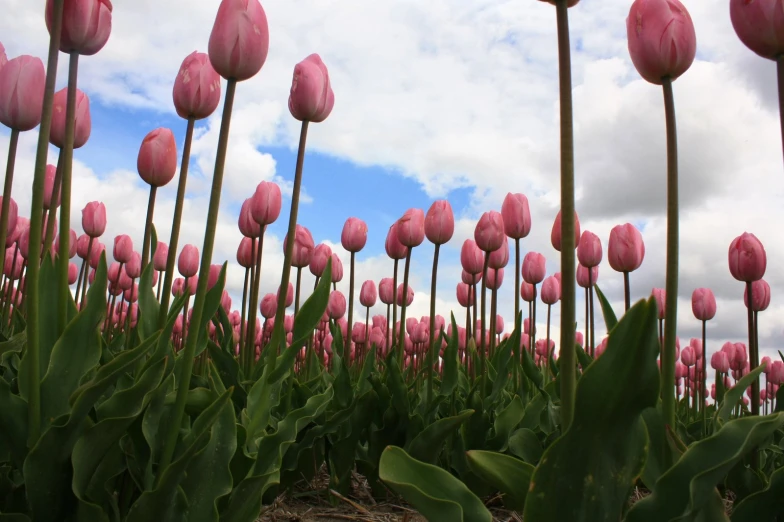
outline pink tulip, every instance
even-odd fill
[[[82,228],[88,236],[95,238],[100,237],[105,232],[107,219],[106,216],[106,206],[101,202],[94,201],[88,203],[82,211]]]
[[[425,233],[424,224],[424,213],[421,209],[411,208],[405,212],[403,216],[397,221],[397,238],[401,244],[409,248],[417,247],[423,242]]]
[[[362,285],[359,297],[361,305],[368,308],[374,306],[376,302],[377,298],[377,292],[375,284],[373,280],[366,280]]]
[[[222,269],[222,265],[218,264],[212,264],[209,268],[207,288],[209,290],[213,288],[217,283],[221,273]]]
[[[370,347],[375,346],[378,348],[383,349],[385,346],[386,337],[383,330],[377,327],[373,327],[370,332],[368,342]]]
[[[457,284],[456,292],[457,299],[461,307],[467,307],[472,306],[473,302],[473,295],[472,288],[468,285],[462,282]]]
[[[140,148],[137,159],[137,169],[140,176],[145,182],[154,187],[160,187],[169,183],[175,175],[177,167],[177,151],[175,139],[171,130],[167,128],[158,128],[147,134],[144,139]]]
[[[453,237],[455,222],[452,208],[450,204],[447,200],[438,200],[433,203],[426,214],[424,223],[426,236],[431,243],[438,245],[445,244]]]
[[[730,0],[730,16],[733,27],[740,40],[751,50],[762,57],[775,60],[784,52],[784,12],[780,0]]]
[[[784,363],[778,359],[777,361],[773,362],[771,366],[771,370],[769,374],[768,379],[772,384],[781,385],[784,381]]]
[[[406,297],[406,306],[410,306],[412,304],[414,296],[414,291],[410,284],[407,288]],[[403,305],[403,284],[400,284],[397,289],[396,295],[398,307]]]
[[[652,291],[652,295],[655,299],[657,304],[658,310],[658,319],[665,319],[666,295],[665,290],[660,288],[654,288]]]
[[[398,224],[397,221],[389,228],[385,243],[385,249],[387,254],[390,258],[399,260],[405,258],[409,249],[399,241],[397,234]]]
[[[262,315],[265,319],[269,319],[275,317],[277,308],[277,296],[271,293],[267,293],[262,299],[260,305],[260,311]]]
[[[301,225],[297,224],[295,228],[295,241],[292,253],[292,266],[302,268],[309,265],[313,256],[315,248],[313,237],[308,229]],[[285,254],[287,247],[288,236],[284,237],[283,249]]]
[[[294,298],[294,288],[292,284],[293,283],[289,283],[287,291],[285,298],[285,307],[289,307],[293,304]],[[281,297],[281,289],[279,286],[276,296],[277,300],[279,301]]]
[[[588,268],[591,268],[599,265],[602,259],[602,247],[600,239],[596,235],[587,230],[582,233],[577,249],[577,256],[580,264]]]
[[[68,267],[68,276],[67,274],[68,281],[68,285],[72,285],[75,284],[78,278],[78,274],[79,270],[76,264],[71,262]]]
[[[300,121],[322,122],[328,117],[334,106],[334,95],[331,86],[327,68],[318,54],[311,54],[295,66],[288,104],[290,112],[294,118]]]
[[[91,118],[89,97],[77,88],[76,95],[75,120],[73,149],[77,149],[85,145],[89,138],[91,133]],[[49,141],[57,147],[62,149],[65,145],[66,123],[67,88],[63,88],[54,95],[51,126]]]
[[[486,283],[487,289],[492,290],[498,290],[501,286],[503,282],[504,270],[503,268],[496,269],[488,268],[487,272]]]
[[[238,219],[238,227],[242,235],[248,238],[259,238],[262,233],[262,227],[253,218],[251,211],[253,197],[244,200],[242,204]]]
[[[75,231],[71,229],[69,235],[69,260],[76,256],[76,247],[77,239]],[[59,252],[60,238],[59,233],[55,239],[55,250]],[[756,296],[755,299],[756,302]]]
[[[389,305],[393,303],[395,291],[394,287],[394,283],[392,278],[383,278],[379,283],[378,290],[379,298],[383,304]]]
[[[523,259],[522,268],[522,276],[525,282],[535,285],[543,281],[546,273],[546,261],[544,255],[534,252],[528,252]]]
[[[8,62],[7,57],[5,51],[5,49],[2,43],[0,43],[0,69]]]
[[[281,210],[281,192],[279,186],[273,182],[261,181],[257,187],[255,192],[250,201],[250,211],[253,218],[259,225],[264,226],[274,223],[279,217]]]
[[[99,241],[94,241],[92,251],[90,255],[89,263],[92,268],[96,269],[102,256],[106,252],[106,247]]]
[[[505,239],[504,226],[503,218],[499,212],[490,211],[482,214],[474,232],[474,238],[478,247],[485,252],[492,252],[500,248]]]
[[[500,247],[497,249],[489,253],[488,262],[488,267],[498,269],[505,267],[508,263],[510,255],[508,242],[505,237],[504,237]]]
[[[123,234],[115,237],[114,243],[113,256],[116,261],[123,264],[127,263],[131,260],[133,252],[133,244],[131,238],[127,235]]]
[[[681,361],[686,367],[690,367],[696,365],[696,357],[694,351],[691,346],[686,346],[681,352]]]
[[[463,269],[461,272],[461,279],[463,283],[470,285],[478,284],[482,280],[482,275],[481,271],[475,274],[471,274],[467,272]]]
[[[124,269],[126,273],[130,279],[135,279],[141,276],[141,257],[139,253],[134,251],[132,252],[131,259],[125,264]]]
[[[766,310],[770,304],[771,296],[771,290],[769,284],[764,279],[760,279],[752,283],[752,297],[753,303],[752,310],[758,312]],[[744,291],[744,303],[747,308],[749,305],[747,287]]]
[[[191,244],[186,244],[183,248],[178,259],[178,270],[181,275],[186,278],[194,277],[198,273],[199,263],[199,251],[197,247]]]
[[[327,312],[331,319],[336,320],[343,317],[346,311],[347,306],[345,296],[339,291],[331,291],[328,301]]]
[[[56,209],[60,204],[60,194],[58,189],[55,201],[51,201],[54,195],[54,182],[56,174],[56,167],[53,165],[47,165],[45,175],[44,182],[43,205],[43,209],[48,209],[53,205]]]
[[[209,38],[208,53],[213,68],[224,78],[242,81],[249,79],[258,73],[266,60],[269,46],[269,31],[265,13],[258,0],[222,0]]]
[[[341,236],[341,244],[345,250],[356,253],[362,250],[366,244],[367,238],[368,228],[366,223],[360,219],[355,217],[349,217],[344,225]]]
[[[642,236],[639,230],[633,224],[627,223],[625,224],[616,226],[611,230],[608,247],[608,260],[611,267],[618,272],[632,272],[639,268],[644,258],[645,252],[645,248]]]
[[[579,263],[576,272],[576,280],[579,286],[583,288],[589,288],[593,284],[594,286],[597,282],[599,273],[599,267],[595,266],[590,269],[590,283],[589,280],[589,269]]]
[[[560,209],[556,216],[551,232],[551,244],[557,251],[561,252],[561,212]],[[575,236],[574,244],[576,249],[580,239],[580,227],[579,220],[576,210],[574,216],[575,222],[574,224]]]
[[[153,258],[154,271],[162,271],[166,270],[167,266],[168,258],[168,244],[158,241]]]
[[[67,53],[76,52],[82,55],[93,55],[100,51],[107,42],[111,33],[112,21],[112,4],[110,0],[66,0],[63,7],[60,51]],[[47,0],[46,5],[45,18],[47,28],[51,34],[54,14],[52,0]]]
[[[765,356],[761,359],[760,364],[760,366],[764,367],[763,372],[768,376],[771,370],[772,362],[770,357],[769,356]]]
[[[766,268],[766,253],[762,244],[753,234],[745,232],[733,240],[729,248],[729,266],[732,276],[739,281],[752,282],[760,279],[764,276]]]
[[[729,370],[729,361],[728,357],[726,353],[722,351],[718,351],[711,355],[711,368],[722,373],[727,373]]]
[[[26,55],[22,55],[7,62],[0,70],[0,122],[8,127],[22,132],[31,130],[40,124],[41,118],[46,74],[42,62],[39,58]]]
[[[9,204],[9,210],[7,228],[7,235],[11,235],[14,231],[17,225],[18,217],[18,206],[14,199],[10,197]],[[0,196],[0,206],[2,206],[3,196]]]
[[[639,74],[650,83],[661,85],[663,78],[668,77],[673,81],[690,68],[696,54],[696,36],[692,20],[687,10],[679,0],[635,0],[626,19],[628,46],[632,61]]]
[[[82,259],[86,259],[88,256],[88,248],[90,237],[86,234],[82,234],[84,235],[79,236],[76,243],[77,255]]]
[[[501,210],[505,234],[511,238],[516,239],[520,239],[525,237],[530,233],[531,227],[531,218],[528,201],[525,195],[519,194],[508,193],[503,202]]]
[[[470,274],[481,274],[484,266],[484,254],[475,241],[471,239],[466,239],[462,246],[461,253],[461,263],[463,270]]]
[[[332,283],[336,283],[341,281],[343,277],[343,266],[342,262],[336,253],[333,253],[331,256],[332,265],[331,270]]]
[[[237,251],[237,260],[238,264],[244,268],[251,268],[254,264],[254,258],[252,245],[252,241],[249,237],[244,237],[241,241]]]
[[[326,267],[327,261],[331,258],[332,254],[331,248],[325,244],[321,244],[315,247],[313,255],[309,265],[309,268],[312,274],[317,277],[321,277]]]
[[[576,332],[575,333],[575,340],[576,344],[582,347],[583,347],[584,343],[584,337],[582,332],[578,331]]]
[[[536,294],[535,289],[533,284],[526,282],[522,282],[520,291],[522,299],[527,302],[533,302]],[[526,321],[528,320],[526,317]]]
[[[545,278],[542,284],[541,294],[541,298],[544,303],[550,305],[556,304],[560,298],[561,291],[559,281],[553,276]]]
[[[220,77],[211,64],[207,54],[195,51],[184,59],[175,80],[173,91],[173,100],[176,111],[179,116],[186,119],[191,118],[198,120],[206,118],[212,114],[218,106],[221,95]]]
[[[699,288],[694,290],[692,297],[692,310],[694,315],[698,320],[703,321],[711,320],[715,316],[717,307],[715,298],[713,292],[707,288]]]

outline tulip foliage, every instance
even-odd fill
[[[365,247],[369,228],[360,218],[348,218],[340,242],[350,256],[348,298],[335,288],[344,275],[339,256],[296,221],[308,127],[329,117],[335,102],[327,67],[318,55],[312,54],[295,66],[288,109],[302,127],[279,291],[261,296],[263,234],[281,213],[281,191],[275,183],[262,182],[241,208],[238,225],[243,237],[236,259],[245,270],[241,313],[233,310],[225,287],[227,265],[212,262],[234,92],[265,65],[269,41],[266,14],[257,0],[222,0],[209,41],[209,54],[194,52],[183,61],[172,94],[177,114],[187,121],[186,150],[190,150],[194,121],[209,117],[219,106],[221,77],[228,82],[203,246],[177,245],[189,156],[183,154],[171,239],[160,243],[153,224],[155,191],[177,175],[177,148],[171,129],[154,129],[143,141],[136,166],[151,192],[141,256],[127,234],[115,237],[110,265],[102,238],[108,222],[105,205],[93,201],[83,209],[81,237],[68,227],[72,150],[87,144],[91,130],[88,98],[76,88],[76,60],[99,52],[110,36],[112,5],[108,0],[49,0],[45,12],[53,50],[45,74],[38,59],[24,56],[7,61],[0,45],[0,121],[12,129],[9,155],[14,156],[18,134],[41,125],[30,218],[23,217],[11,196],[12,156],[1,201],[0,240],[7,245],[0,296],[0,522],[101,521],[253,522],[277,498],[328,474],[329,487],[312,493],[336,503],[345,500],[357,475],[363,476],[376,500],[400,496],[432,522],[493,521],[487,499],[496,499],[531,521],[625,520],[631,522],[690,520],[769,521],[784,513],[784,360],[759,359],[757,320],[771,301],[765,250],[753,234],[743,234],[729,245],[730,274],[745,285],[750,344],[728,342],[709,358],[716,380],[707,401],[706,323],[716,315],[716,299],[707,287],[693,291],[692,310],[704,333],[682,349],[676,336],[677,260],[668,255],[667,286],[632,304],[629,274],[641,266],[645,252],[641,233],[630,223],[613,228],[606,256],[612,268],[624,275],[624,314],[619,318],[596,283],[603,254],[601,238],[557,212],[550,243],[561,254],[562,272],[547,276],[544,254],[519,249],[533,227],[526,196],[509,193],[500,211],[487,211],[461,250],[462,278],[456,299],[466,310],[465,327],[435,314],[439,247],[451,240],[456,226],[450,203],[437,200],[427,213],[410,208],[389,229],[384,248],[394,263],[393,277],[362,283],[355,310],[355,254]],[[672,81],[687,71],[695,54],[695,36],[688,13],[678,0],[635,0],[628,23],[632,60],[643,78],[665,89],[668,143],[675,138]],[[406,317],[415,295],[408,278],[412,255],[422,256],[425,238],[434,245],[430,317]],[[758,54],[781,61],[776,42],[750,30],[767,12],[733,0],[731,18],[743,41]],[[552,305],[576,311],[575,283],[585,289],[585,335],[562,321],[557,352],[549,323]],[[511,331],[504,336],[497,295],[512,261],[508,238],[514,239],[515,305]],[[53,93],[58,49],[70,55],[69,88]],[[563,181],[573,174],[570,127],[565,125]],[[316,279],[314,291],[300,304],[301,271],[307,266]],[[545,0],[557,6],[560,45],[566,9],[578,1]],[[63,150],[57,167],[45,165],[48,140]],[[546,332],[537,332],[536,299],[546,305]],[[387,316],[368,317],[377,300],[387,306]],[[608,336],[596,343],[594,324],[602,319]],[[565,192],[564,216],[572,216],[574,199]],[[725,512],[725,499],[733,499],[731,520]],[[61,234],[53,237],[60,204]],[[677,182],[677,164],[667,172]],[[81,268],[68,260],[79,255]]]

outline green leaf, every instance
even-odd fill
[[[525,408],[519,396],[515,396],[513,400],[498,414],[494,422],[494,435],[487,443],[487,448],[502,452],[507,450],[509,437],[518,424],[521,422],[524,416]]]
[[[751,385],[753,381],[757,380],[764,369],[764,366],[759,366],[742,377],[733,387],[726,391],[719,407],[715,415],[714,422],[714,430],[719,430],[730,418],[733,410],[741,399],[747,388]]]
[[[141,275],[138,285],[138,311],[137,330],[142,341],[155,332],[159,330],[158,324],[160,308],[152,284],[152,275],[154,268],[154,264],[150,260]],[[154,250],[157,246],[157,239],[153,238],[152,243],[153,251],[150,255],[151,260],[154,256]]]
[[[233,489],[226,508],[220,515],[221,522],[251,522],[257,519],[261,508],[262,496],[267,489],[280,482],[280,473],[283,457],[290,445],[294,443],[300,430],[322,413],[332,399],[333,393],[332,388],[328,388],[323,394],[311,397],[304,407],[293,411],[280,421],[276,431],[262,437],[254,464],[246,477]]]
[[[105,316],[106,306],[105,288],[107,275],[105,265],[100,263],[97,270],[95,279],[87,294],[87,304],[67,326],[62,336],[57,340],[52,351],[47,372],[41,382],[41,399],[42,431],[55,419],[68,412],[70,407],[68,400],[72,393],[79,385],[83,377],[100,362],[101,350],[101,339],[97,329]]]
[[[634,305],[611,331],[605,353],[585,370],[577,385],[574,418],[570,428],[546,450],[531,480],[532,485],[526,501],[524,519],[545,522],[604,520],[619,520],[630,489],[643,469],[648,441],[641,415],[642,411],[656,404],[659,393],[659,373],[656,363],[658,348],[656,329],[657,308],[652,298]],[[553,502],[552,493],[558,491],[558,500]]]
[[[475,410],[467,409],[454,416],[440,419],[429,425],[412,440],[407,449],[410,456],[417,460],[431,464],[435,463],[447,438],[465,422],[473,414]]]
[[[594,287],[598,297],[602,311],[606,327],[608,332],[612,331],[613,328],[617,325],[618,321],[614,312],[609,302],[597,284]]]
[[[15,353],[21,352],[22,348],[27,344],[27,338],[26,331],[21,331],[13,336],[8,340],[0,343],[0,359],[6,353],[17,352]]]
[[[413,506],[431,522],[492,522],[492,516],[480,499],[469,490],[463,483],[446,471],[438,467],[420,462],[412,458],[401,448],[389,445],[382,453],[379,470],[380,478],[391,488]]]
[[[514,455],[535,466],[540,460],[543,453],[542,445],[535,433],[531,430],[526,428],[521,428],[514,432],[509,439],[509,451]]]
[[[71,484],[71,453],[77,441],[82,434],[92,423],[87,417],[93,406],[106,391],[123,374],[142,358],[157,339],[153,336],[132,350],[122,352],[109,363],[99,368],[92,379],[77,389],[74,393],[75,399],[69,415],[64,415],[55,420],[43,434],[25,460],[23,469],[27,498],[32,509],[35,521],[63,520],[67,518],[64,512],[68,503],[74,500]]]
[[[0,379],[0,440],[10,451],[10,455],[17,467],[21,468],[27,453],[28,419],[28,405],[22,398],[12,393],[9,385],[4,379]]]
[[[739,461],[784,425],[784,413],[765,416],[753,416],[739,418],[728,422],[715,434],[703,440],[693,443],[675,464],[659,478],[650,496],[638,501],[628,513],[626,521],[631,522],[655,520],[665,522],[694,515],[704,509],[711,499],[716,486]]]
[[[649,441],[648,455],[646,461],[645,466],[641,475],[641,479],[648,489],[652,490],[660,476],[668,469],[668,464],[669,454],[668,449],[669,445],[667,440],[665,426],[661,411],[657,408],[649,408],[643,411],[642,415],[648,435]]]
[[[208,336],[208,325],[221,305],[221,300],[225,283],[226,273],[228,262],[223,263],[218,279],[214,286],[207,292],[201,322],[199,326],[199,334],[195,355],[199,355],[206,349]]]
[[[458,383],[459,365],[458,340],[458,329],[453,312],[451,314],[452,335],[448,339],[447,345],[444,350],[443,361],[443,376],[439,392],[441,395],[448,396],[454,392]]]
[[[372,388],[368,378],[376,369],[377,346],[373,344],[366,355],[360,375],[356,383],[356,390],[358,396],[363,394]]]
[[[489,484],[503,493],[505,506],[516,511],[522,511],[529,488],[529,483],[534,470],[534,466],[510,456],[489,451],[473,450],[467,452],[468,464],[473,472]]]
[[[754,493],[748,496],[739,503],[734,505],[731,518],[732,522],[770,522],[774,521],[776,517],[784,513],[784,468],[779,468],[770,476],[770,480],[767,486],[764,490]]]
[[[576,352],[578,361],[583,371],[593,362],[593,358],[590,357],[579,344],[576,344],[575,347]]]

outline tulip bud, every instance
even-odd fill
[[[46,75],[42,61],[38,58],[26,55],[22,55],[7,62],[0,70],[0,122],[8,127],[22,132],[31,130],[40,124]]]
[[[327,312],[330,318],[334,320],[342,318],[346,311],[346,297],[339,291],[331,291],[328,301]]]
[[[127,263],[131,260],[133,251],[133,244],[131,238],[127,235],[123,234],[115,237],[114,243],[113,256],[116,261],[123,264]]]
[[[598,279],[599,271],[598,265],[593,267],[589,269],[579,263],[576,272],[576,279],[579,286],[583,288],[588,288],[596,284]]]
[[[60,204],[60,195],[59,188],[53,203],[54,191],[54,185],[56,174],[56,167],[53,165],[47,165],[44,180],[44,187],[43,208],[48,209],[53,205],[56,209]]]
[[[126,273],[130,279],[135,279],[140,277],[141,273],[141,255],[137,252],[133,251],[131,257],[131,258],[126,264],[124,268]]]
[[[259,225],[264,226],[274,223],[278,218],[280,214],[282,202],[281,201],[281,192],[279,186],[273,182],[261,181],[257,187],[255,192],[250,201],[250,211],[253,218]]]
[[[326,267],[327,261],[331,258],[332,254],[331,248],[325,244],[316,245],[309,267],[312,274],[317,277],[321,277]]]
[[[294,300],[294,288],[292,284],[293,283],[289,283],[287,291],[285,298],[285,307],[288,307],[292,305]],[[277,300],[280,300],[281,296],[281,289],[279,286],[276,296]]]
[[[550,305],[556,304],[560,298],[561,291],[559,281],[553,276],[545,278],[542,284],[541,294],[541,298],[544,303]]]
[[[305,267],[309,265],[313,256],[315,247],[313,238],[309,230],[303,226],[297,224],[295,230],[295,241],[292,253],[292,266],[300,268]],[[288,236],[285,236],[283,245],[284,255],[287,247]]]
[[[160,187],[169,183],[175,175],[177,166],[177,152],[175,139],[171,130],[166,128],[158,128],[147,134],[142,142],[137,159],[137,169],[140,176],[145,182],[154,187]]]
[[[360,293],[360,302],[362,306],[367,307],[371,307],[375,305],[377,298],[377,293],[375,283],[371,280],[366,280],[362,285]]]
[[[631,7],[626,21],[628,46],[632,61],[639,74],[650,83],[661,85],[663,78],[668,77],[673,81],[690,68],[696,54],[696,36],[693,23],[687,10],[679,0],[635,0]]]
[[[713,369],[722,373],[725,373],[729,371],[729,361],[726,353],[722,351],[719,351],[714,353],[711,357],[711,366]]]
[[[600,239],[596,235],[587,230],[583,232],[578,245],[577,252],[577,256],[580,263],[587,268],[591,268],[599,265],[602,259],[602,247]]]
[[[107,42],[111,33],[112,21],[112,4],[110,0],[66,0],[63,6],[60,51],[67,53],[76,52],[82,55],[93,55],[100,51]],[[52,0],[47,0],[45,15],[47,28],[51,35],[54,15],[54,6]]]
[[[194,277],[197,274],[199,266],[199,252],[198,248],[191,244],[186,244],[183,248],[178,259],[178,270],[181,275],[186,278]]]
[[[393,303],[395,294],[394,283],[392,278],[383,278],[379,283],[378,291],[379,295],[379,298],[383,304],[389,305]]]
[[[82,228],[88,236],[95,238],[100,237],[105,232],[107,219],[106,216],[106,208],[104,204],[100,202],[94,201],[88,203],[82,211]]]
[[[769,284],[762,279],[752,282],[752,310],[758,312],[766,310],[770,304],[771,292]],[[744,305],[749,308],[748,287],[744,289]]]
[[[623,225],[617,225],[611,230],[608,247],[608,260],[611,267],[618,272],[631,272],[639,268],[644,258],[645,250],[643,239],[641,234],[638,229],[632,224],[628,223]]]
[[[701,321],[705,321],[713,319],[716,313],[717,305],[713,292],[707,288],[699,288],[694,290],[692,297],[692,310],[695,317],[696,318]]]
[[[209,266],[208,281],[208,285],[207,283],[208,290],[213,288],[217,283],[219,279],[222,268],[223,268],[221,264],[213,264]]]
[[[447,200],[440,200],[434,202],[429,209],[425,217],[425,233],[429,241],[437,245],[445,244],[452,238],[454,231],[454,217],[452,208],[450,204]]]
[[[247,80],[259,72],[267,57],[269,42],[269,31],[265,13],[258,0],[222,0],[209,38],[208,51],[210,61],[214,69],[224,78],[239,81]]]
[[[343,265],[340,259],[334,252],[331,257],[332,266],[331,270],[332,282],[336,283],[341,281],[343,277]]]
[[[293,76],[288,105],[290,112],[294,118],[300,121],[322,122],[328,117],[334,107],[334,94],[331,87],[327,68],[318,54],[311,54],[295,66]]]
[[[82,90],[76,89],[76,98],[73,148],[77,149],[85,145],[89,138],[91,133],[91,121],[89,97]],[[67,88],[63,88],[54,95],[51,126],[49,142],[61,149],[65,147],[66,123],[67,101]]]
[[[412,304],[414,296],[414,291],[410,284],[407,288],[406,297],[406,306],[410,306]],[[396,296],[398,306],[403,306],[403,284],[400,284],[397,289]]]
[[[162,271],[166,270],[168,261],[168,244],[158,241],[153,258],[154,271]]]
[[[275,317],[277,309],[277,296],[271,293],[267,293],[262,299],[260,305],[260,311],[262,315],[265,319],[269,319]]]
[[[365,246],[367,239],[368,228],[365,222],[358,218],[352,217],[347,219],[344,225],[341,236],[341,242],[344,249],[350,252],[359,252]]]
[[[500,248],[505,238],[503,219],[500,213],[494,211],[490,211],[484,213],[480,218],[475,229],[474,238],[478,247],[485,252],[491,252]]]
[[[461,279],[463,283],[470,285],[478,284],[482,278],[482,273],[481,271],[475,274],[471,274],[467,272],[463,269],[461,272]],[[481,255],[484,256],[484,254]]]
[[[525,282],[535,285],[543,281],[546,273],[546,261],[543,255],[535,252],[528,252],[524,258],[522,266],[522,275]]]
[[[488,260],[488,267],[498,269],[505,267],[509,260],[509,246],[505,236],[499,248],[489,253]]]
[[[527,302],[533,302],[535,298],[536,294],[536,290],[533,284],[524,281],[521,285],[520,291],[522,299]],[[527,317],[524,321],[528,321]]]
[[[397,238],[401,244],[408,248],[412,248],[418,246],[423,242],[425,234],[424,223],[424,212],[420,209],[413,208],[406,211],[402,217],[397,222]]]
[[[504,270],[503,268],[496,269],[488,268],[486,281],[486,285],[487,289],[492,290],[498,290],[501,286],[503,282]]]
[[[211,64],[207,54],[195,51],[184,59],[176,78],[173,89],[173,99],[176,111],[181,118],[205,119],[215,111],[219,103],[221,94],[220,77]]]
[[[551,244],[557,251],[561,252],[561,212],[560,209],[556,216],[551,232]],[[575,221],[574,225],[575,239],[574,245],[576,249],[580,239],[580,227],[579,220],[576,210],[574,216]]]
[[[762,244],[753,234],[745,232],[733,240],[729,249],[729,266],[732,276],[739,281],[752,282],[760,279],[764,276],[766,268],[766,253]]]
[[[13,234],[17,225],[18,215],[18,206],[14,199],[9,197],[8,206],[9,207],[8,211],[7,234],[9,236]],[[0,207],[3,203],[3,196],[0,196]]]
[[[655,299],[657,304],[658,310],[658,319],[664,319],[665,317],[666,295],[665,290],[660,288],[654,288],[652,291],[652,295]]]
[[[472,288],[467,284],[461,282],[457,284],[456,293],[459,304],[463,307],[469,307],[473,305],[473,295]]]
[[[461,250],[461,263],[463,270],[470,274],[480,274],[483,272],[484,264],[484,252],[479,247],[475,241],[471,239],[464,240]]]
[[[531,227],[531,218],[528,200],[524,194],[518,194],[508,193],[505,198],[501,210],[501,215],[503,220],[504,230],[505,234],[511,238],[518,239],[524,238],[530,233]]]

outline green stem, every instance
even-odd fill
[[[28,341],[26,353],[29,385],[28,396],[28,446],[32,447],[39,439],[41,422],[40,385],[40,337],[39,282],[41,239],[44,182],[51,125],[53,101],[62,26],[62,16],[64,0],[53,0],[52,27],[49,46],[46,81],[42,109],[42,115],[39,131],[33,182],[29,236],[30,242],[28,259],[33,261],[29,263],[25,289],[27,296],[27,337]]]
[[[630,280],[629,271],[623,272],[624,276],[624,287],[625,309],[626,312],[630,309]]]
[[[679,230],[678,189],[678,166],[676,124],[674,102],[671,78],[665,77],[662,84],[664,97],[667,145],[667,217],[666,282],[665,289],[666,295],[664,329],[664,347],[661,359],[661,380],[662,410],[665,423],[674,429],[676,420],[676,409],[674,393],[675,379],[675,343],[677,319]]]
[[[354,252],[350,252],[349,290],[348,305],[348,311],[347,334],[346,346],[350,347],[352,342],[353,320],[354,285],[355,254]],[[285,288],[283,292],[288,291]],[[350,355],[350,349],[349,351],[349,357]]]
[[[59,292],[57,296],[59,301],[58,306],[58,331],[61,336],[68,322],[68,304],[72,297],[68,288],[68,278],[70,231],[71,189],[76,103],[77,80],[79,55],[76,51],[70,53],[68,83],[66,111],[66,118],[65,141],[63,151],[63,170],[61,191],[59,241],[59,261],[56,265]]]
[[[153,223],[154,210],[157,190],[157,187],[151,185],[148,203],[143,244],[141,264],[141,270],[143,272],[148,262],[148,258],[151,248],[151,234]]]
[[[163,290],[161,294],[161,302],[159,314],[159,328],[163,328],[166,321],[174,276],[174,268],[176,260],[179,234],[184,202],[184,197],[186,188],[190,154],[195,122],[194,118],[190,117],[187,121],[186,135],[184,144],[174,213],[167,260]]]
[[[547,309],[546,337],[546,343],[547,355],[545,363],[546,373],[546,378],[550,378],[550,371],[549,364],[551,355],[549,341],[550,343],[550,328],[551,310],[551,306],[552,305],[548,304]]]
[[[393,281],[393,288],[392,311],[392,324],[387,324],[388,330],[392,331],[391,338],[391,345],[388,346],[388,349],[393,349],[396,345],[396,337],[397,331],[396,327],[397,321],[397,292],[398,270],[399,260],[394,258]]]
[[[481,284],[481,301],[480,338],[479,342],[480,352],[480,371],[482,383],[481,386],[482,398],[486,393],[486,386],[487,382],[486,375],[486,359],[487,355],[486,350],[486,285],[489,258],[490,252],[485,252]]]
[[[432,403],[433,397],[433,376],[434,354],[436,348],[434,345],[434,338],[438,339],[440,345],[440,335],[436,336],[435,329],[435,316],[436,308],[435,303],[437,287],[436,288],[438,263],[440,246],[439,244],[435,244],[431,281],[429,335],[426,376],[427,384],[427,399],[429,402],[428,406]]]
[[[556,0],[557,27],[558,31],[560,110],[561,152],[561,273],[563,274],[561,291],[560,332],[561,407],[562,433],[570,426],[573,416],[576,384],[575,367],[576,354],[575,349],[575,275],[574,200],[574,152],[571,68],[567,0]]]
[[[44,211],[44,215],[47,216],[44,237],[44,252],[51,252],[51,247],[54,240],[54,226],[56,219],[60,189],[62,182],[64,154],[62,148],[58,154],[58,158],[52,193],[50,196],[50,209]]]
[[[302,267],[297,267],[295,294],[294,313],[294,318],[298,313],[300,305],[300,295],[301,279]]]
[[[85,270],[84,277],[82,281],[82,285],[81,296],[79,286],[77,286],[77,304],[82,302],[87,291],[90,271],[91,268],[90,263],[90,259],[94,238],[90,237],[88,244],[88,253],[84,262]]]
[[[2,208],[0,211],[0,244],[3,248],[3,252],[5,252],[9,218],[13,178],[15,167],[15,161],[18,145],[19,131],[12,128],[9,143],[9,147],[6,172],[4,184],[2,203]]]
[[[246,352],[244,345],[246,324],[247,304],[250,271],[251,269],[247,268],[245,270],[245,275],[243,287],[241,314],[239,345],[239,356],[238,356],[241,367],[245,364]],[[244,366],[242,370],[245,370]]]
[[[592,273],[590,268],[589,271],[589,285],[588,292],[589,290],[590,330],[590,345],[592,350],[595,351],[596,346],[595,335],[595,315],[594,311],[595,307],[595,302],[594,291],[595,283],[592,279]]]
[[[747,282],[747,296],[748,304],[747,308],[748,328],[749,352],[749,356],[750,372],[759,367],[759,358],[756,340],[756,333],[755,314],[753,310],[753,286],[751,282]],[[759,382],[758,378],[751,383],[751,415],[759,415],[759,393],[760,391]]]
[[[702,373],[700,381],[701,385],[701,397],[702,419],[702,433],[703,437],[707,437],[706,412],[707,408],[705,407],[706,393],[707,364],[706,335],[706,321],[702,321]]]
[[[256,254],[253,258],[255,262],[254,269],[251,280],[251,285],[249,309],[249,332],[247,342],[248,348],[246,352],[246,374],[250,375],[251,369],[254,363],[256,331],[256,316],[259,304],[260,279],[264,238],[266,227],[262,227],[261,236],[259,237],[257,250],[255,250]],[[255,238],[252,242],[252,248],[255,248]],[[285,302],[285,293],[282,300]]]
[[[228,142],[232,110],[236,88],[236,80],[228,79],[220,131],[212,186],[199,274],[198,285],[190,324],[180,368],[176,381],[177,391],[174,410],[159,466],[158,481],[171,462],[183,417],[192,372],[199,327],[204,309],[211,263],[220,204],[220,200]]]
[[[292,193],[292,198],[287,237],[291,239],[286,245],[283,270],[281,276],[280,287],[283,293],[282,298],[277,300],[277,309],[271,339],[281,339],[285,345],[285,336],[283,332],[285,317],[285,293],[289,285],[294,243],[301,187],[308,126],[309,121],[302,121]],[[268,346],[267,349],[277,350],[278,346]],[[272,358],[274,364],[276,359]]]
[[[407,296],[409,277],[410,261],[412,252],[412,248],[408,247],[404,267],[404,274],[401,311],[400,327],[398,341],[399,345],[398,356],[398,362],[402,370],[403,367],[403,353],[405,349],[405,339],[406,325],[405,325],[407,306]],[[397,291],[395,288],[395,298],[397,298]]]

